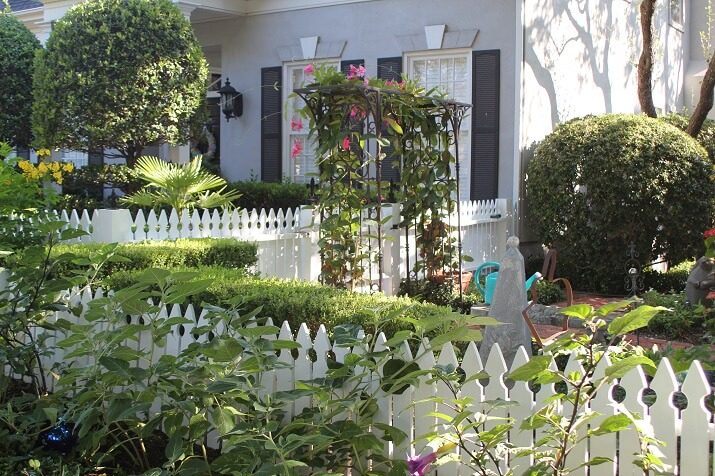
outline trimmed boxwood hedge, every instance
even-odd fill
[[[634,243],[640,263],[643,267],[662,255],[673,264],[702,253],[702,233],[711,224],[715,202],[715,184],[712,165],[705,150],[695,139],[664,121],[638,115],[608,114],[575,119],[560,125],[537,146],[527,171],[527,198],[534,230],[543,243],[559,250],[559,275],[570,278],[577,289],[605,292],[624,292],[624,264],[630,243]]]
[[[151,241],[122,244],[117,247],[116,254],[127,259],[119,262],[108,262],[102,269],[100,277],[108,276],[120,271],[135,270],[143,270],[149,268],[169,268],[184,267],[193,268],[201,266],[221,266],[228,268],[237,269],[244,273],[257,262],[257,246],[253,243],[244,242],[233,239],[209,239],[180,239],[172,241]],[[81,258],[87,258],[105,245],[101,244],[62,244],[53,248],[52,252],[55,257],[65,253],[71,253]],[[58,268],[56,272],[60,273],[68,270],[73,264],[66,262],[62,262],[62,269]]]
[[[233,270],[220,267],[204,267],[197,269],[175,269],[171,271],[197,271],[201,278],[213,281],[206,291],[191,297],[189,302],[195,306],[201,307],[203,303],[218,305],[236,296],[242,296],[246,311],[262,306],[261,316],[270,317],[279,325],[286,320],[295,332],[301,323],[305,323],[314,332],[322,323],[330,331],[336,324],[357,323],[370,330],[371,310],[377,310],[379,316],[384,316],[397,309],[408,307],[403,315],[416,317],[437,316],[449,312],[449,309],[431,304],[417,302],[407,297],[388,297],[381,294],[359,294],[310,282],[300,281],[258,278],[244,275],[240,270]],[[141,271],[135,270],[115,273],[105,278],[102,283],[104,289],[119,289],[135,284]],[[391,333],[402,326],[393,325],[387,329]]]
[[[228,189],[237,191],[241,193],[241,197],[233,203],[236,207],[247,209],[249,211],[255,209],[283,209],[284,211],[308,204],[309,200],[309,191],[305,184],[301,184],[284,182],[276,183],[252,181],[243,181],[229,184]]]

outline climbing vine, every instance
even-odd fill
[[[315,82],[295,91],[305,102],[300,115],[307,120],[318,166],[318,209],[321,218],[319,246],[321,251],[323,282],[352,289],[377,281],[382,274],[382,257],[383,227],[392,218],[385,215],[385,203],[396,200],[402,205],[400,227],[408,234],[414,229],[414,258],[409,265],[413,277],[422,276],[429,278],[459,268],[461,251],[450,218],[455,210],[458,196],[458,167],[454,152],[459,122],[468,106],[444,100],[434,90],[426,91],[415,82],[406,80],[399,82],[366,77],[364,67],[352,65],[346,75],[332,67],[308,65],[305,72],[313,75]],[[385,170],[394,164],[400,172],[398,182],[385,180]],[[294,157],[302,152],[302,144],[296,142],[291,149]]]

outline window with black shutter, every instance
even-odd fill
[[[500,50],[495,50],[473,51],[472,99],[473,105],[472,114],[472,133],[471,200],[481,200],[498,198],[499,148],[499,118],[500,96]]]
[[[377,63],[377,77],[386,81],[401,81],[403,68],[403,59],[400,55],[399,57],[378,58]],[[382,165],[382,179],[386,181],[392,180],[396,184],[400,179],[400,163],[401,159],[399,155],[393,153],[392,148],[388,148],[384,151],[386,155]]]
[[[267,182],[278,182],[282,180],[282,117],[281,113],[282,101],[282,66],[262,68],[261,73],[261,180]]]

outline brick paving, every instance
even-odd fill
[[[639,345],[645,348],[650,348],[656,345],[662,349],[669,345],[674,349],[687,348],[693,346],[690,343],[677,341],[670,341],[653,337],[648,337],[633,333],[626,336],[625,339],[632,344]],[[576,293],[574,300],[574,304],[589,304],[596,308],[609,303],[624,300],[624,297],[602,296]],[[561,331],[561,327],[541,324],[535,324],[535,325],[540,336],[547,337]],[[556,303],[556,306],[565,307],[567,302]],[[577,332],[579,330],[571,329]]]

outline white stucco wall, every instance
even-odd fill
[[[612,112],[636,112],[640,110],[637,94],[637,66],[641,45],[638,3],[624,0],[528,0],[526,4],[525,18],[526,28],[523,113],[524,123],[523,138],[524,144],[541,139],[558,123],[579,116]],[[655,20],[654,100],[656,107],[666,111],[681,110],[683,103],[683,79],[688,38],[682,31],[669,25],[666,2],[658,2]]]
[[[514,8],[515,2],[486,0],[381,0],[371,2],[332,6],[296,11],[241,17],[227,21],[196,24],[195,29],[202,45],[220,45],[223,74],[244,96],[244,114],[241,118],[222,123],[221,144],[222,171],[230,180],[245,179],[252,175],[260,177],[260,68],[282,65],[277,49],[287,45],[298,45],[301,37],[319,36],[321,42],[347,41],[341,59],[364,59],[368,74],[375,75],[377,58],[401,56],[404,52],[397,38],[404,35],[424,35],[424,25],[445,24],[448,31],[480,29],[472,48],[476,50],[501,49],[500,164],[499,197],[510,197],[512,192],[514,127],[513,118],[516,105],[514,99],[514,52],[516,24]]]
[[[688,35],[690,47],[687,61],[685,81],[684,108],[690,112],[698,101],[702,77],[701,73],[708,67],[706,59],[715,47],[715,18],[710,18],[710,28],[708,28],[708,20],[707,7],[709,3],[713,8],[712,13],[715,13],[715,0],[690,0],[690,14],[687,20],[689,26]],[[705,52],[701,40],[701,34],[709,35],[711,46],[711,52]],[[715,111],[711,110],[708,117],[715,120]]]

